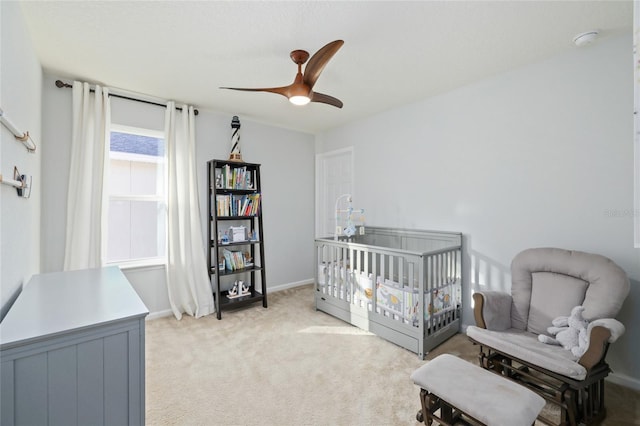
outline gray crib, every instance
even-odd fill
[[[350,238],[319,238],[315,240],[317,263],[315,302],[316,308],[360,328],[367,330],[389,341],[416,353],[423,360],[426,353],[459,331],[462,306],[462,233],[367,227],[365,235],[357,235]]]

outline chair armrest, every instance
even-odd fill
[[[503,292],[491,291],[485,291],[483,292],[476,292],[473,294],[474,306],[474,318],[478,327],[496,331],[502,331],[511,328],[511,311],[512,299],[511,295]]]
[[[624,325],[615,319],[606,318],[608,319],[600,319],[592,321],[587,328],[588,344],[587,350],[578,361],[582,365],[589,370],[603,361],[606,355],[609,344],[615,342],[625,331]]]

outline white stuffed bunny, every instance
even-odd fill
[[[558,317],[552,321],[553,326],[547,329],[548,333],[556,338],[542,334],[538,335],[538,340],[543,343],[558,345],[562,346],[565,350],[570,350],[574,356],[579,357],[583,355],[587,348],[588,343],[587,334],[588,321],[583,318],[582,313],[584,310],[584,306],[577,306],[573,308],[569,317]]]
[[[579,343],[578,347],[575,347],[571,350],[574,356],[581,357],[586,351],[589,345],[588,328],[586,328],[581,330],[578,337],[579,339]]]

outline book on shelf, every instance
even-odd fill
[[[259,192],[254,194],[239,195],[233,194],[220,194],[216,195],[216,210],[217,216],[255,216],[259,214],[261,194]]]
[[[217,189],[228,189],[251,190],[256,188],[256,170],[248,169],[246,166],[236,167],[227,164],[215,170],[215,184]]]
[[[233,271],[245,268],[254,265],[251,262],[252,259],[243,252],[239,251],[231,251],[226,249],[222,251],[225,261],[225,268],[228,270]]]

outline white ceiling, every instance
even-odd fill
[[[404,104],[423,99],[519,66],[539,61],[568,49],[576,49],[571,39],[578,33],[598,28],[602,39],[632,31],[632,1],[609,1],[356,1],[352,2],[298,1],[277,2],[205,1],[25,1],[21,3],[37,54],[45,70],[60,76],[79,79],[166,99],[192,104],[201,109],[221,112],[292,129],[315,133]],[[303,49],[312,53],[336,38],[346,42],[325,68],[313,90],[337,97],[345,103],[342,109],[316,103],[301,107],[292,106],[284,97],[273,94],[220,90],[220,86],[243,87],[268,87],[289,85],[295,77],[296,66],[289,58],[290,50]]]

